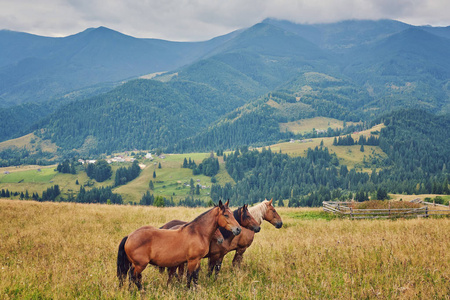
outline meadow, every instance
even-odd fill
[[[330,153],[335,153],[338,158],[341,165],[347,165],[348,168],[355,168],[355,169],[367,172],[371,172],[371,168],[364,168],[363,160],[369,161],[373,158],[385,158],[386,154],[377,146],[364,146],[365,150],[364,153],[360,151],[360,145],[344,146],[333,146],[334,137],[324,137],[322,138],[307,139],[303,142],[296,141],[292,143],[290,142],[279,143],[270,146],[272,151],[281,151],[291,156],[301,156],[305,157],[307,152],[308,148],[312,148],[319,147],[322,142],[324,147],[327,147]],[[361,135],[362,135],[368,138],[373,132],[380,131],[384,125],[380,124],[367,130],[351,134],[352,138],[357,141]]]
[[[334,217],[325,213],[321,209],[291,208],[276,208],[285,223],[280,230],[265,222],[256,237],[253,244],[245,253],[242,268],[235,269],[231,267],[232,254],[226,256],[219,276],[216,281],[206,276],[204,260],[197,289],[186,290],[185,282],[166,285],[167,274],[161,275],[154,267],[148,267],[143,273],[144,292],[140,292],[135,289],[119,288],[116,276],[116,258],[118,245],[123,236],[144,225],[159,226],[173,219],[191,220],[207,209],[203,208],[168,208],[66,203],[43,203],[0,199],[0,294],[2,299],[37,299],[44,298],[67,299],[154,299],[158,298],[175,299],[375,299],[450,299],[450,230],[450,219],[368,220],[354,221]]]
[[[283,132],[287,130],[296,134],[303,134],[310,133],[314,130],[326,130],[329,128],[336,129],[340,129],[344,128],[344,122],[336,119],[324,117],[317,117],[311,118],[303,119],[291,122],[284,123],[280,123],[280,131]],[[347,125],[354,125],[359,124],[354,122],[347,122]]]

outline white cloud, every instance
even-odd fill
[[[42,35],[57,36],[65,36],[79,32],[89,27],[105,26],[132,36],[176,40],[203,40],[241,28],[250,26],[268,17],[283,19],[299,23],[316,23],[333,22],[348,19],[394,19],[417,25],[428,24],[442,26],[450,25],[450,1],[446,0],[243,0],[146,0],[136,1],[114,0],[22,0],[16,1],[0,0],[0,28],[29,32]]]

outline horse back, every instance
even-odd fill
[[[183,226],[177,229],[172,230],[166,229],[160,229],[150,226],[145,226],[138,229],[129,235],[128,239],[125,245],[125,250],[130,259],[136,258],[140,261],[142,261],[162,267],[171,267],[176,266],[187,261],[192,257],[196,257],[208,251],[208,244],[205,249],[203,238],[197,235],[192,235],[190,231]]]

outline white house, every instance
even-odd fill
[[[153,160],[153,158],[151,154],[152,153],[147,153],[145,156],[146,160],[147,159]]]

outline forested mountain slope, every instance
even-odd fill
[[[13,137],[26,132],[32,122],[39,121],[31,128],[54,142],[64,151],[74,150],[93,154],[133,148],[144,149],[160,147],[173,151],[193,151],[217,148],[232,148],[242,145],[260,145],[291,137],[291,132],[280,132],[279,124],[317,116],[336,118],[343,121],[366,122],[403,107],[418,107],[434,113],[450,112],[450,40],[446,38],[446,28],[419,28],[392,20],[370,21],[347,21],[334,24],[300,25],[283,21],[267,20],[261,23],[206,42],[196,43],[178,43],[156,40],[136,39],[105,28],[90,29],[73,36],[57,39],[45,39],[20,35],[22,40],[31,39],[36,46],[37,57],[25,58],[33,47],[24,47],[22,54],[12,55],[14,48],[2,50],[14,62],[2,67],[0,75],[4,77],[0,91],[6,94],[17,84],[24,85],[17,90],[37,98],[47,93],[43,89],[58,91],[75,88],[76,84],[106,80],[119,80],[136,73],[145,74],[147,69],[158,71],[172,68],[172,71],[155,77],[153,81],[137,81],[121,84],[109,92],[46,110],[51,115],[30,112],[26,105],[22,106],[25,118],[16,118],[10,113],[11,122],[7,126],[14,132],[0,134],[0,139]],[[14,129],[14,125],[22,120],[29,123]],[[38,90],[24,88],[35,84]],[[48,52],[49,46],[56,50]],[[12,111],[19,112],[20,106]]]

